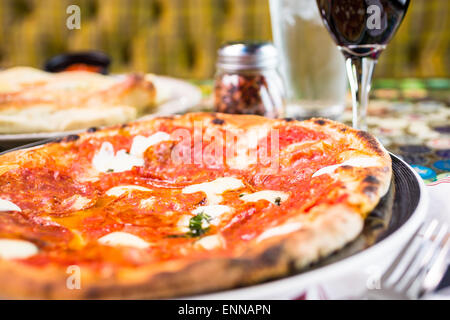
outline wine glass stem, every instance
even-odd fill
[[[374,67],[377,61],[375,59],[364,57],[351,57],[346,59],[346,67],[352,95],[353,128],[363,130],[367,130],[367,111],[368,101]]]

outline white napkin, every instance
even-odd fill
[[[450,176],[427,185],[430,200],[429,205],[428,215],[429,219],[435,218],[442,222],[446,222],[450,227]],[[450,299],[450,286],[437,292],[427,295],[424,299],[440,300],[443,299],[447,300]],[[450,254],[447,254],[447,261],[450,265]]]
[[[429,203],[429,209],[428,214],[430,218],[436,218],[441,221],[446,222],[450,225],[450,176],[427,185],[430,200]]]

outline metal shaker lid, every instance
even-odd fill
[[[218,56],[217,67],[229,70],[261,69],[266,68],[273,68],[278,66],[278,56],[277,51],[273,44],[269,42],[229,42],[220,47],[218,51]]]

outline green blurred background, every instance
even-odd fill
[[[41,67],[46,59],[62,52],[97,49],[107,53],[113,58],[112,72],[142,71],[194,79],[206,79],[212,77],[215,68],[216,48],[225,41],[248,39],[271,40],[271,33],[268,0],[0,0],[0,67],[23,65]],[[420,78],[439,77],[449,77],[450,62],[449,35],[450,25],[449,18],[450,0],[412,0],[408,14],[399,31],[382,56],[376,70],[376,77],[391,78],[416,77]],[[66,7],[74,3],[81,7],[81,30],[68,30],[66,26]]]

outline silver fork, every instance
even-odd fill
[[[400,253],[384,273],[381,277],[379,289],[369,289],[361,299],[417,299],[436,288],[445,273],[447,266],[446,256],[449,250],[450,242],[447,223],[440,223],[435,219],[430,222],[423,224],[413,235],[402,249]]]

